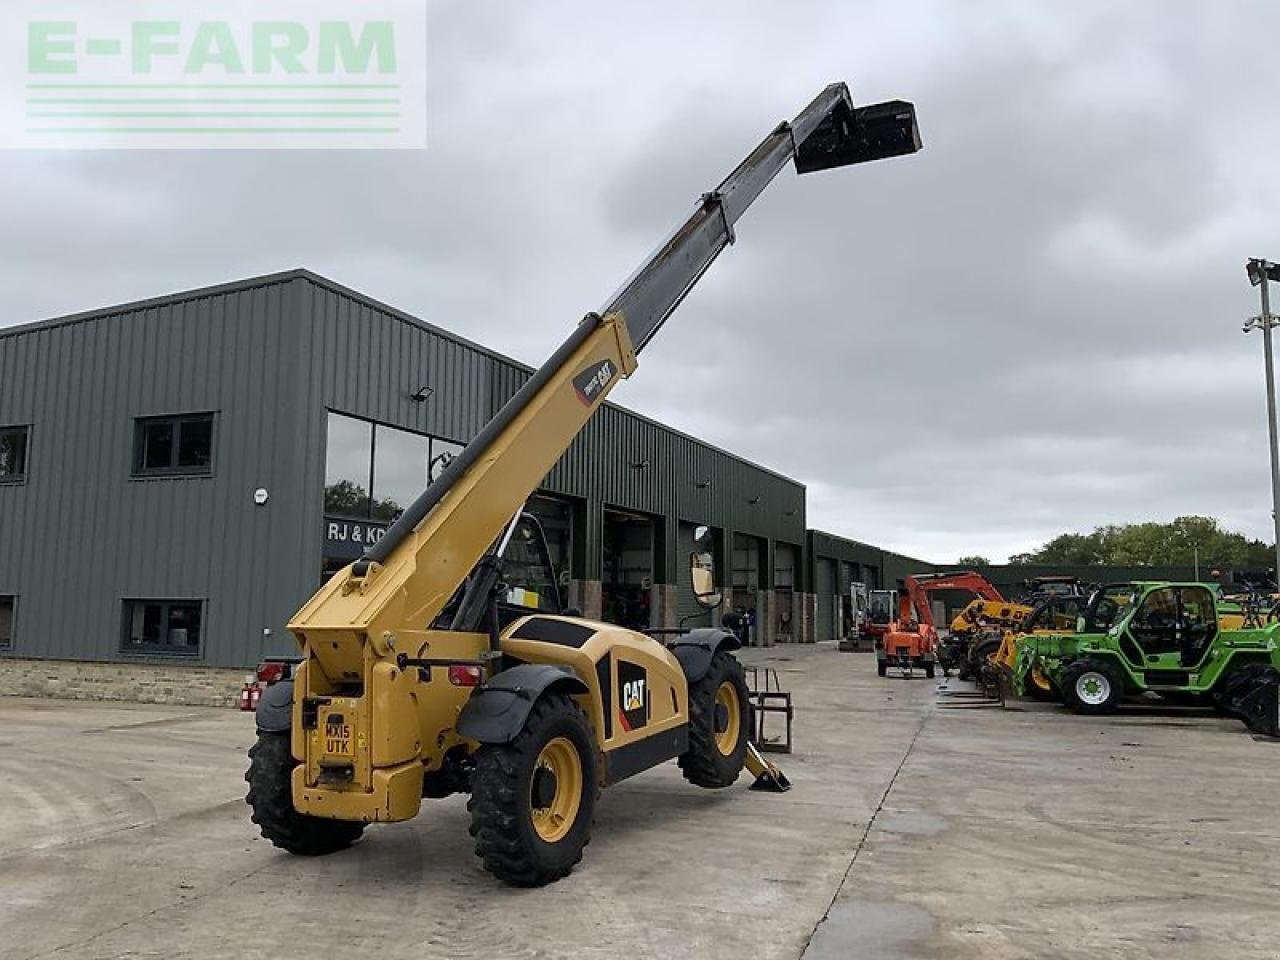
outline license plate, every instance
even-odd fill
[[[343,723],[344,724],[326,724],[324,731],[324,752],[329,755],[353,758],[354,754],[351,725]]]

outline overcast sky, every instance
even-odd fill
[[[643,355],[640,370],[612,398],[808,484],[810,525],[942,563],[973,552],[999,560],[1063,532],[1103,524],[1207,513],[1250,535],[1271,540],[1261,343],[1239,327],[1258,307],[1242,266],[1249,255],[1280,258],[1278,158],[1280,3],[1236,0],[1141,2],[801,2],[432,0],[429,9],[429,149],[421,152],[232,152],[5,153],[0,181],[2,326],[302,265],[531,364],[539,363],[585,311],[599,307],[640,260],[777,121],[793,116],[827,81],[846,80],[860,104],[898,97],[916,102],[926,149],[917,156],[802,178],[786,173],[739,224],[738,240]]]

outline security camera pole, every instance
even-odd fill
[[[1275,577],[1280,582],[1280,452],[1277,445],[1276,404],[1272,340],[1272,328],[1277,325],[1277,319],[1271,315],[1269,301],[1269,281],[1280,281],[1280,265],[1261,259],[1250,259],[1245,267],[1251,284],[1260,288],[1261,314],[1248,320],[1243,327],[1245,334],[1259,328],[1263,330],[1268,421],[1273,502],[1273,532],[1276,554]]]

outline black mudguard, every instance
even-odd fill
[[[261,732],[285,732],[291,729],[294,680],[280,680],[266,687],[257,706],[255,718],[257,729]]]
[[[509,743],[523,728],[534,705],[541,696],[553,690],[576,694],[589,693],[587,685],[569,667],[543,664],[522,664],[497,674],[476,692],[462,709],[457,724],[457,731],[461,736],[487,744]]]
[[[691,683],[697,682],[707,673],[714,655],[719,650],[735,650],[741,648],[741,643],[733,633],[719,628],[698,628],[677,638],[671,645],[670,649],[680,663],[687,680]]]

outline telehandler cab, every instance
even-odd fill
[[[636,356],[733,238],[734,223],[788,162],[804,173],[913,153],[921,147],[913,105],[899,100],[856,109],[843,82],[826,87],[794,120],[777,126],[637,271],[599,313],[589,313],[559,348],[364,556],[331,578],[288,624],[301,648],[301,662],[265,664],[269,681],[257,709],[258,741],[250,752],[248,804],[265,838],[303,856],[333,852],[355,841],[370,822],[404,821],[416,815],[422,798],[470,790],[471,832],[486,870],[515,885],[540,885],[566,876],[588,841],[598,790],[675,757],[690,782],[709,789],[731,786],[745,764],[765,785],[785,786],[785,779],[750,744],[747,690],[731,632],[708,627],[660,641],[644,634],[567,614],[561,605],[540,530],[521,508],[616,384],[636,369]],[[695,591],[716,606],[710,571],[699,561],[693,568]]]

